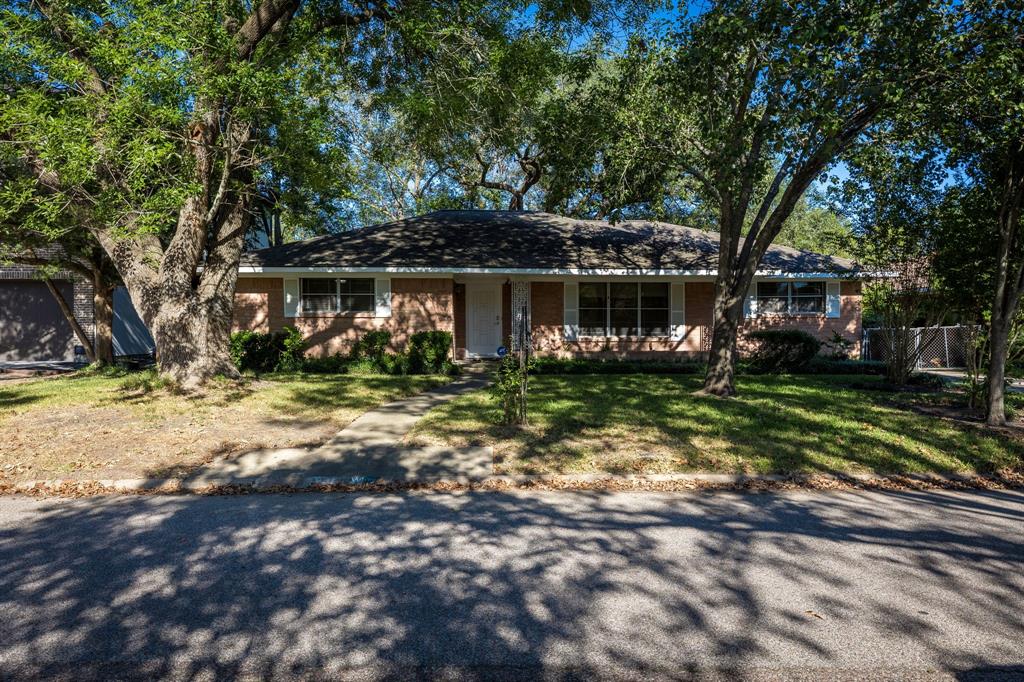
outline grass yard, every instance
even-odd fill
[[[271,375],[239,384],[226,383],[211,388],[202,395],[180,395],[153,385],[150,372],[117,377],[82,374],[0,385],[0,482],[48,478],[77,478],[100,479],[182,475],[216,457],[266,447],[288,447],[322,442],[365,411],[383,403],[449,382],[446,376]]]
[[[498,402],[486,391],[464,396],[433,410],[408,437],[414,444],[493,445],[496,470],[505,473],[650,473],[695,472],[751,473],[820,472],[988,472],[1024,464],[1024,441],[1017,437],[994,433],[915,412],[910,409],[916,400],[934,406],[952,398],[951,393],[901,394],[869,389],[881,379],[861,376],[740,376],[738,399],[726,400],[694,396],[702,377],[683,375],[584,375],[531,377],[530,427],[500,427]]]

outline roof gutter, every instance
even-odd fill
[[[485,268],[473,267],[453,268],[431,267],[395,267],[279,266],[243,265],[239,265],[239,274],[355,273],[430,274],[534,275],[555,276],[633,276],[712,277],[717,275],[717,269],[653,269],[631,268]],[[882,273],[850,272],[817,272],[797,273],[780,270],[759,270],[754,274],[759,277],[776,277],[786,279],[866,279],[886,275]]]

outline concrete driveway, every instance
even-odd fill
[[[0,498],[0,678],[288,678],[313,674],[348,678],[543,679],[738,677],[757,679],[1021,679],[1024,660],[1024,492],[785,493],[783,494],[523,493],[106,498],[73,501]]]

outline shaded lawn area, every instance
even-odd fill
[[[116,377],[81,374],[0,386],[0,482],[59,477],[97,479],[182,475],[218,456],[237,454],[257,448],[289,447],[323,442],[369,408],[449,382],[450,378],[439,376],[369,376],[282,374],[213,386],[201,395],[180,395],[161,388],[146,387],[146,375]]]
[[[739,398],[727,400],[691,395],[701,384],[701,377],[685,375],[584,375],[576,376],[538,376],[530,378],[530,426],[522,428],[498,426],[500,411],[495,399],[486,390],[462,397],[433,410],[415,427],[408,440],[418,444],[493,445],[496,471],[507,473],[642,473],[703,472],[745,473],[826,472],[986,472],[1023,465],[1024,441],[916,413],[909,409],[919,396],[864,389],[881,381],[880,377],[744,376],[739,379]],[[928,394],[930,404],[949,395],[943,392]]]

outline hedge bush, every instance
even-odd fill
[[[358,360],[366,358],[379,361],[385,354],[387,348],[391,341],[392,335],[390,331],[384,330],[367,331],[353,346],[351,350],[350,356],[352,360]]]
[[[749,358],[748,365],[754,373],[792,373],[804,370],[820,351],[821,341],[805,331],[794,329],[779,329],[777,330],[760,330],[750,333],[748,338],[755,343],[755,347]]]
[[[411,334],[408,350],[408,373],[416,374],[423,373],[450,373],[454,366],[450,358],[453,339],[451,333],[446,331],[427,331]]]
[[[391,332],[379,330],[365,333],[355,344],[348,355],[336,354],[327,358],[307,358],[303,364],[303,370],[312,373],[348,373],[364,375],[382,374],[389,375],[400,375],[434,373],[457,374],[458,369],[451,360],[452,335],[448,332],[435,331],[414,333],[410,338],[408,349],[405,353],[390,353],[385,351],[391,340]]]
[[[268,372],[277,371],[296,371],[304,367],[304,341],[299,330],[286,325],[281,331],[270,333],[257,332],[245,330],[234,333],[230,338],[230,353],[235,365],[242,371]]]
[[[691,361],[678,362],[654,360],[591,359],[583,358],[563,359],[551,358],[535,358],[531,368],[531,373],[536,374],[562,375],[581,374],[702,374],[705,370],[705,364]]]

